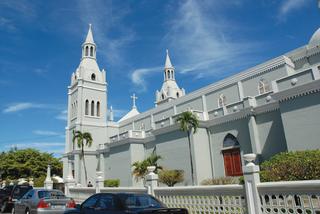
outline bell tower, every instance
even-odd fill
[[[86,182],[90,181],[93,182],[97,167],[98,162],[97,161],[95,152],[100,144],[103,144],[107,142],[106,119],[107,103],[107,90],[106,73],[104,69],[100,70],[96,57],[96,45],[93,38],[92,27],[90,23],[86,38],[82,46],[82,55],[79,66],[76,69],[71,76],[71,82],[68,88],[68,114],[66,132],[66,143],[65,152],[68,159],[68,166],[63,167],[67,169],[71,167],[74,173],[75,181],[83,186],[86,186]],[[80,149],[77,144],[72,142],[73,138],[73,131],[89,132],[92,136],[93,142],[90,147],[86,146],[84,148],[84,156],[87,167],[88,181],[85,181],[84,176],[84,169],[82,163]],[[66,172],[64,170],[64,177],[67,177]]]

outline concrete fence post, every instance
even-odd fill
[[[96,174],[97,175],[96,180],[96,193],[100,193],[101,189],[102,187],[103,189],[104,184],[103,175],[102,177],[103,173],[102,171],[97,171]]]
[[[259,172],[260,171],[259,166],[256,165],[252,162],[254,162],[256,158],[256,154],[247,154],[243,155],[244,159],[247,163],[246,165],[241,168],[243,168],[244,178],[246,196],[246,200],[247,204],[248,214],[261,214],[261,204],[259,194],[257,187],[258,186],[256,185],[260,183],[260,179]]]
[[[156,168],[155,166],[149,166],[147,167],[148,173],[146,176],[146,187],[147,185],[148,194],[150,194],[154,196],[155,194],[154,195],[154,190],[158,185],[158,175],[154,173],[154,172]]]
[[[53,189],[53,182],[51,178],[51,167],[49,164],[47,167],[47,174],[44,184],[44,188],[47,189]]]
[[[65,191],[65,195],[70,196],[70,188],[74,188],[76,185],[75,179],[73,178],[72,167],[72,161],[70,160],[68,160],[68,174],[67,178],[64,181]]]

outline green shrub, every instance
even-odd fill
[[[178,183],[182,182],[184,179],[184,171],[182,170],[163,170],[159,172],[159,180],[160,182],[165,184],[171,187]]]
[[[46,178],[46,176],[40,176],[42,177],[35,178],[34,181],[34,187],[44,187],[44,182]]]
[[[221,185],[234,184],[238,184],[240,183],[239,178],[240,177],[219,177],[221,178],[206,179],[201,182],[201,185]]]
[[[305,151],[287,152],[278,154],[274,156],[269,160],[262,163],[261,168],[260,176],[262,182],[281,181],[307,180],[320,179],[320,150],[308,150],[310,151]]]
[[[119,187],[120,183],[120,180],[118,179],[106,179],[108,180],[104,180],[104,187]]]

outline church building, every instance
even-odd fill
[[[103,179],[120,179],[120,186],[143,186],[142,182],[136,180],[132,174],[134,162],[143,160],[153,152],[163,157],[159,164],[167,169],[175,169],[184,170],[186,180],[178,185],[192,185],[192,178],[187,134],[179,129],[176,119],[182,112],[189,111],[193,112],[199,119],[199,129],[195,134],[191,134],[191,150],[195,185],[206,179],[242,175],[243,155],[249,153],[257,153],[259,163],[281,152],[290,151],[320,149],[320,27],[313,35],[307,44],[289,52],[202,88],[187,94],[179,85],[171,59],[167,49],[163,72],[159,71],[159,76],[163,75],[163,83],[161,88],[155,92],[155,107],[145,112],[140,113],[135,102],[137,97],[132,95],[133,105],[131,111],[118,121],[114,121],[112,107],[108,108],[108,85],[106,81],[106,71],[99,68],[96,57],[97,47],[94,40],[91,24],[88,33],[82,47],[82,56],[79,65],[72,74],[68,91],[68,117],[67,121],[65,153],[63,157],[63,179],[74,178],[77,185],[86,186],[85,176],[81,150],[72,141],[74,131],[88,132],[92,134],[93,144],[84,148],[84,156],[88,177],[88,182],[94,183],[97,172],[102,172]]]

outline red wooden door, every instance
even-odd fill
[[[242,171],[242,167],[240,153],[240,149],[238,148],[236,149],[232,149],[223,151],[224,162],[225,170],[225,175],[228,176],[240,176],[243,174]]]

